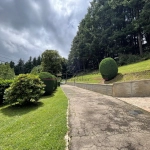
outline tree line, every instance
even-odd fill
[[[20,58],[17,64],[16,64],[12,61],[9,62],[10,66],[10,67],[14,69],[15,75],[23,74],[30,73],[32,69],[36,66],[41,65],[41,60],[42,62],[41,56],[31,58],[33,57],[30,56],[28,60],[28,61],[25,62],[24,60]]]
[[[31,55],[28,60],[28,61],[25,62],[23,59],[19,59],[18,63],[16,65],[13,61],[2,63],[0,65],[0,78],[5,79],[9,79],[14,78],[15,75],[31,73],[36,74],[42,72],[48,72],[56,76],[61,73],[63,77],[64,75],[65,77],[67,70],[67,59],[64,58],[60,56],[57,50],[45,50],[41,55],[41,56],[36,57],[32,58]]]
[[[79,24],[78,31],[72,42],[71,49],[68,58],[68,70],[75,73],[81,70],[90,69],[97,69],[99,63],[103,58],[107,57],[118,58],[122,54],[126,54],[137,55],[142,56],[146,51],[150,51],[150,8],[150,0],[93,0],[89,8],[87,13],[84,18]]]

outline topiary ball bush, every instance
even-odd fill
[[[55,85],[55,81],[54,77],[51,73],[47,72],[42,72],[40,73],[39,74],[39,78],[43,81],[46,86],[45,87],[45,94],[43,95],[51,95],[54,90]]]
[[[13,104],[14,103],[24,104],[33,101],[38,101],[40,97],[44,94],[44,88],[45,86],[38,76],[29,74],[21,74],[15,78],[13,82],[10,86],[10,87],[5,90],[4,95],[4,102],[7,103]]]
[[[116,76],[118,72],[118,68],[117,64],[115,60],[111,58],[106,58],[102,60],[99,65],[99,70],[104,80],[105,79],[107,81],[113,79],[115,76],[116,78]]]

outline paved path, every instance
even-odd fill
[[[143,109],[150,112],[150,97],[129,97],[125,98],[119,97],[117,98],[119,99],[130,104],[134,105]]]
[[[115,98],[103,95],[90,91],[76,87],[67,85],[63,85],[62,88],[69,100],[69,120],[70,134],[69,132],[70,139],[69,150],[150,150],[150,113],[138,108],[138,107],[128,104],[122,101]]]

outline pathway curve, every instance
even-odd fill
[[[135,106],[126,103],[115,98],[90,91],[76,87],[67,85],[62,85],[61,87],[69,100],[69,124],[70,130],[69,135],[70,139],[69,150],[150,150],[150,113],[143,110]]]

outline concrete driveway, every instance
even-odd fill
[[[150,150],[150,113],[139,108],[112,97],[103,95],[95,92],[90,91],[76,87],[67,85],[62,85],[61,87],[69,100],[69,135],[70,139],[69,146],[69,150]]]

